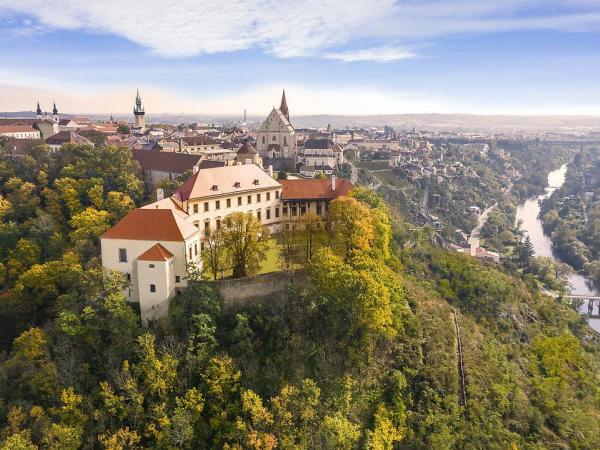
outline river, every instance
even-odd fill
[[[548,186],[545,190],[545,193],[537,197],[528,199],[517,207],[516,216],[517,222],[522,221],[521,228],[530,238],[534,248],[536,256],[545,256],[557,260],[559,258],[554,254],[551,238],[544,234],[541,219],[539,218],[540,208],[539,202],[549,197],[554,191],[562,186],[565,181],[567,168],[566,164],[548,174]],[[574,273],[569,276],[568,280],[570,287],[571,294],[584,295],[591,295],[596,296],[600,295],[597,290],[592,287],[585,277],[578,273]],[[590,319],[589,323],[591,327],[600,332],[600,319]],[[587,313],[587,304],[581,306],[581,313]]]

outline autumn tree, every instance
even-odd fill
[[[260,221],[250,213],[234,213],[225,217],[221,224],[224,244],[228,249],[234,277],[239,278],[256,274],[260,267],[260,263],[264,260],[267,249],[269,233],[267,228],[262,225]]]
[[[312,259],[316,246],[316,240],[318,233],[323,230],[323,222],[320,216],[312,212],[308,212],[299,218],[298,227],[302,237],[304,250],[304,258],[307,262]]]
[[[374,237],[375,232],[371,212],[368,206],[354,198],[342,196],[331,202],[329,209],[328,218],[330,223],[333,245],[341,250],[347,260],[353,251],[358,250],[364,250],[368,249]]]
[[[227,267],[228,259],[228,253],[224,237],[223,229],[221,227],[217,227],[210,230],[203,238],[204,249],[201,253],[202,259],[205,269],[208,269],[212,275],[213,279],[217,280],[218,276],[222,276]]]

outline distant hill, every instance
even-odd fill
[[[573,131],[600,130],[600,116],[559,116],[495,115],[455,114],[396,114],[356,116],[352,115],[316,115],[292,116],[292,122],[296,128],[326,127],[330,122],[334,128],[373,127],[380,127],[387,125],[402,129],[465,131],[488,131],[492,130],[535,131]],[[145,116],[147,123],[159,123],[174,124],[200,122],[220,124],[224,122],[240,121],[241,117],[234,115],[217,115],[213,116],[198,114],[149,113]],[[0,117],[12,118],[17,117],[35,117],[35,111],[20,111],[18,112],[0,112]],[[107,114],[71,114],[61,114],[61,117],[85,116],[102,121],[107,119],[111,116]],[[113,114],[114,119],[132,121],[133,117],[129,114]],[[264,116],[254,116],[248,117],[248,123],[261,122],[266,116],[266,111]]]

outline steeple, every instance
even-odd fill
[[[53,120],[57,122],[58,122],[59,118],[58,114],[58,110],[54,101],[53,106],[53,111],[52,109],[53,115]]]
[[[145,113],[139,92],[139,88],[136,93],[135,106],[133,111],[135,118],[135,127],[143,130],[145,127],[145,119],[144,117]]]
[[[279,107],[280,110],[288,120],[289,122],[289,111],[288,106],[286,101],[285,90],[283,90],[283,91],[280,108]]]
[[[37,105],[36,113],[37,119],[41,119],[42,113],[42,111],[38,100]]]

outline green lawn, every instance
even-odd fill
[[[268,248],[265,259],[263,262],[259,271],[259,274],[263,274],[278,271],[282,270],[281,269],[279,262],[278,250],[277,245],[277,241],[275,237],[270,237],[268,243]]]

